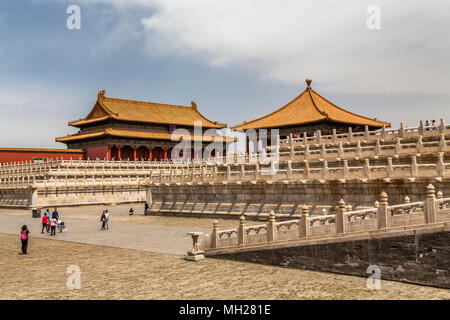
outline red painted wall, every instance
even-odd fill
[[[84,159],[84,154],[82,151],[72,152],[68,152],[62,148],[61,150],[55,149],[54,150],[48,149],[28,149],[0,148],[0,163],[18,162],[25,161],[32,161],[38,158],[50,159],[54,159],[54,160],[63,158],[64,160],[77,159]]]
[[[86,152],[86,159],[88,158],[92,160],[96,160],[97,158],[101,160],[107,158],[108,146],[98,146],[100,147],[96,147],[88,148]]]

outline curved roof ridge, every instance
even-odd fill
[[[308,92],[312,102],[314,106],[320,114],[321,114],[328,119],[328,114],[324,111],[320,110],[320,108],[319,108],[314,100],[313,95],[312,97],[311,91],[313,91],[311,87],[308,85],[307,89],[306,89]]]
[[[103,98],[106,100],[110,100],[118,102],[133,103],[145,104],[152,105],[159,105],[169,107],[188,108],[192,108],[192,106],[184,106],[180,105],[168,104],[156,102],[152,102],[137,100],[125,99],[106,97]]]
[[[201,117],[207,121],[208,121],[215,124],[216,125],[223,125],[224,128],[228,125],[224,123],[220,123],[216,121],[212,121],[204,116],[198,109],[196,104],[193,100],[191,103],[191,108]]]
[[[371,118],[357,114],[342,108],[338,106],[332,102],[322,96],[318,93],[312,89],[311,90],[311,91],[325,101],[341,111],[348,113],[355,116],[369,120],[374,121],[385,124],[391,125],[391,123],[378,120],[376,120],[373,118]]]
[[[303,95],[308,90],[304,90],[303,92],[289,102],[285,105],[268,114],[255,119],[248,122],[245,121],[242,123],[231,127],[231,129],[238,127],[239,127],[245,124],[245,125],[261,120],[270,116],[288,107],[289,106]]]

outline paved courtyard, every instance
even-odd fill
[[[168,218],[142,216],[143,208],[135,207],[136,216],[128,216],[129,206],[118,207],[108,208],[111,214],[110,230],[100,230],[101,223],[99,220],[103,207],[69,208],[62,208],[58,210],[62,219],[67,226],[68,232],[58,233],[54,237],[47,234],[41,234],[41,219],[31,218],[31,211],[19,210],[9,211],[4,209],[0,216],[0,233],[18,234],[21,226],[27,224],[33,237],[108,246],[122,248],[148,251],[157,253],[176,254],[185,254],[192,246],[192,239],[186,232],[197,231],[208,233],[211,229],[192,226],[183,227],[177,218],[173,219],[173,226],[163,222]]]

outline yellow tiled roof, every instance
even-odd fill
[[[150,123],[158,123],[171,125],[190,126],[194,126],[194,121],[201,121],[203,127],[212,128],[224,128],[228,125],[211,121],[204,117],[197,109],[195,102],[191,102],[191,106],[182,106],[120,99],[104,97],[105,91],[103,90],[99,92],[97,102],[87,117],[76,121],[69,122],[69,125],[77,127],[91,123],[101,121],[108,119],[113,119],[126,121]]]
[[[106,136],[122,137],[129,138],[146,139],[163,140],[180,141],[183,139],[194,141],[212,142],[217,138],[213,136],[186,136],[160,132],[147,131],[136,129],[112,128],[107,128],[102,130],[94,132],[82,133],[78,133],[76,134],[58,138],[55,139],[56,142],[71,142]],[[227,142],[228,141],[233,142],[237,140],[232,138],[226,137],[221,137],[223,142]],[[171,140],[173,136],[177,140]]]
[[[306,90],[293,100],[283,107],[267,115],[249,122],[244,122],[243,124],[232,127],[232,129],[239,130],[266,128],[273,128],[289,126],[303,125],[323,120],[327,120],[356,125],[367,125],[371,127],[382,127],[383,125],[390,126],[390,124],[373,119],[365,117],[352,113],[337,106],[321,96],[310,88],[311,79],[307,79],[307,86]]]

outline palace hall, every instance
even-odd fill
[[[190,133],[189,141],[199,141],[203,149],[195,151],[191,148],[186,154],[180,154],[180,158],[187,157],[194,159],[202,157],[204,147],[214,141],[215,137],[204,133],[209,129],[216,131],[228,125],[211,121],[204,117],[198,110],[194,101],[190,106],[181,106],[121,99],[105,97],[105,91],[103,90],[98,93],[97,101],[91,111],[85,118],[70,122],[70,126],[79,128],[79,132],[68,136],[56,138],[55,140],[66,144],[68,148],[81,149],[85,151],[85,157],[92,159],[122,159],[159,161],[171,159],[172,148],[180,142],[184,137],[180,137],[174,141],[172,134],[177,129],[185,129]],[[194,124],[197,120],[201,122],[203,133],[194,137]],[[225,137],[221,137],[223,143],[227,141]],[[215,156],[214,152],[208,156]]]
[[[205,159],[226,154],[226,143],[236,142],[235,138],[223,136],[220,130],[228,127],[226,124],[209,120],[199,112],[194,101],[190,106],[184,106],[105,97],[105,91],[101,90],[93,107],[86,117],[67,123],[73,127],[78,128],[78,133],[54,139],[65,144],[68,149],[42,149],[0,148],[0,162],[13,161],[28,161],[59,158],[90,159],[164,161],[172,161],[172,149],[181,142],[189,143],[189,148],[173,153],[177,159]],[[367,125],[369,130],[375,130],[384,126],[390,127],[390,123],[356,114],[339,107],[323,97],[311,88],[311,79],[306,79],[307,87],[301,94],[284,106],[267,115],[251,121],[247,121],[230,128],[236,131],[254,129],[256,133],[256,139],[263,139],[258,129],[267,129],[267,145],[271,146],[270,129],[278,129],[280,138],[285,138],[291,134],[295,137],[312,136],[320,129],[322,135],[332,134],[334,129],[337,134],[348,132],[349,128],[354,132],[363,131]],[[210,142],[220,142],[220,147],[209,149]],[[194,130],[194,125],[200,121],[202,126],[201,130]],[[250,139],[247,134],[246,151],[249,151]],[[184,134],[180,135],[178,129],[183,129]]]
[[[300,95],[284,106],[267,115],[254,120],[243,123],[230,128],[235,130],[262,129],[279,129],[280,138],[285,138],[290,134],[298,137],[302,136],[305,131],[308,137],[314,135],[319,129],[323,135],[331,134],[334,128],[338,134],[348,132],[349,126],[355,132],[364,130],[365,126],[368,126],[369,130],[375,130],[384,126],[389,127],[390,123],[380,121],[375,118],[370,118],[358,115],[343,109],[337,106],[320,95],[311,88],[312,79],[306,79],[307,87]]]

